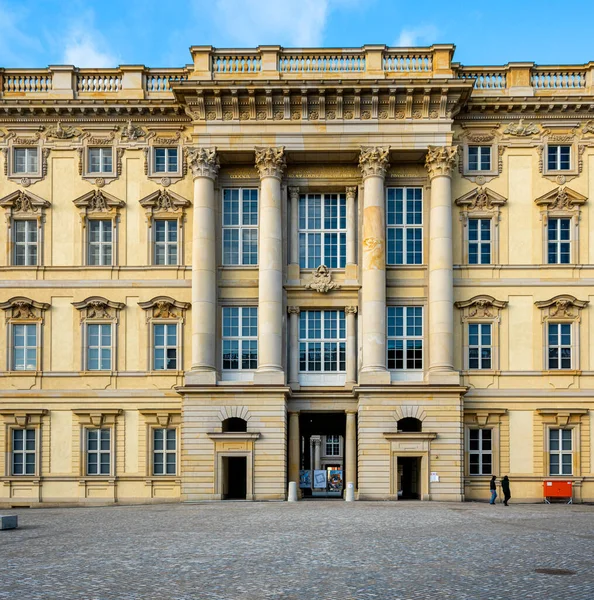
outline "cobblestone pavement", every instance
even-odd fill
[[[508,600],[568,598],[593,600],[594,596],[594,506],[497,505],[479,504],[302,501],[296,504],[233,502],[151,506],[13,510],[2,512],[19,515],[20,530],[0,531],[0,599],[178,600],[327,599],[375,599],[406,600],[437,599]],[[576,574],[540,574],[536,569],[563,569]]]

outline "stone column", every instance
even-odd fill
[[[289,263],[293,264],[299,264],[299,195],[299,187],[290,186],[288,189],[290,201],[290,220],[289,224],[290,230],[290,234],[289,238],[290,242]]]
[[[320,455],[321,447],[321,436],[317,435],[311,437],[311,442],[313,446],[313,464],[312,468],[315,470],[319,470],[321,467],[321,453]]]
[[[347,337],[346,344],[346,384],[355,384],[357,380],[357,349],[356,326],[356,320],[357,306],[345,306],[346,320],[346,333]]]
[[[299,320],[300,308],[297,306],[288,306],[289,320],[289,384],[294,388],[299,387]]]
[[[192,256],[192,362],[191,371],[187,374],[186,383],[216,383],[216,332],[217,314],[216,309],[217,287],[216,258],[216,203],[214,185],[219,169],[219,159],[215,148],[194,148],[189,151],[189,163],[194,180]]]
[[[300,443],[299,420],[299,412],[289,412],[289,439],[288,443],[289,457],[289,481],[293,481],[299,483],[300,457]]]
[[[357,219],[356,215],[355,202],[357,187],[346,187],[346,208],[347,226],[346,249],[346,264],[351,265],[357,263],[356,254],[356,241]]]
[[[283,262],[281,196],[281,181],[286,165],[283,147],[255,149],[255,161],[261,180],[258,259],[259,263],[258,353],[258,370],[255,377],[257,383],[284,384],[284,374],[282,364],[283,302]]]
[[[429,246],[429,325],[427,329],[429,336],[429,369],[428,376],[431,380],[456,383],[458,376],[453,367],[453,281],[451,171],[455,164],[457,155],[457,147],[445,147],[429,146],[426,161],[426,166],[431,184]]]
[[[356,477],[357,455],[356,430],[356,411],[352,410],[347,410],[346,413],[345,452],[345,468],[344,479],[345,489],[347,483],[354,483],[356,488]]]
[[[364,192],[362,258],[362,289],[361,296],[362,318],[362,362],[360,383],[390,383],[390,376],[386,366],[386,313],[385,202],[384,180],[386,171],[389,166],[389,148],[369,147],[361,149],[359,164],[363,177]]]

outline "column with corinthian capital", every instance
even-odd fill
[[[346,346],[346,384],[351,386],[357,383],[357,349],[356,326],[356,320],[357,306],[345,306],[346,320],[346,333],[347,337]]]
[[[219,169],[219,159],[215,148],[191,148],[188,159],[194,181],[192,252],[192,356],[191,371],[186,374],[186,384],[216,383],[216,324],[217,320],[216,305],[217,292],[216,269],[216,204],[214,186]]]
[[[385,196],[384,183],[386,171],[389,166],[389,147],[362,147],[359,162],[363,177],[363,205],[362,278],[361,308],[362,328],[362,364],[359,380],[361,384],[371,383],[376,384],[390,383],[390,376],[386,366],[386,253]]]
[[[288,309],[289,316],[289,385],[295,389],[299,387],[299,322],[300,307],[296,306],[289,306]]]
[[[262,383],[285,384],[282,364],[283,310],[283,280],[282,261],[283,257],[282,238],[281,183],[286,165],[284,147],[255,148],[255,163],[261,179],[258,260],[259,266],[258,346],[258,368],[254,382]]]
[[[438,383],[459,383],[459,376],[453,366],[453,273],[451,173],[456,161],[457,147],[429,146],[426,158],[426,166],[431,184],[429,246],[429,325],[427,329],[429,336],[429,364],[428,379]]]

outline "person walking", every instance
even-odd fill
[[[495,501],[497,496],[496,487],[496,476],[493,475],[490,482],[490,486],[491,498],[489,503],[492,505],[495,505]]]
[[[507,475],[503,477],[501,484],[502,491],[504,496],[504,505],[508,507],[508,501],[510,500],[511,496],[509,479]]]

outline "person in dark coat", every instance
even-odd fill
[[[490,483],[490,486],[491,498],[489,503],[492,505],[495,505],[495,500],[497,496],[496,487],[496,476],[492,476]]]
[[[504,496],[504,505],[508,507],[508,501],[510,500],[511,496],[509,479],[507,475],[503,477],[501,484],[502,491]]]

